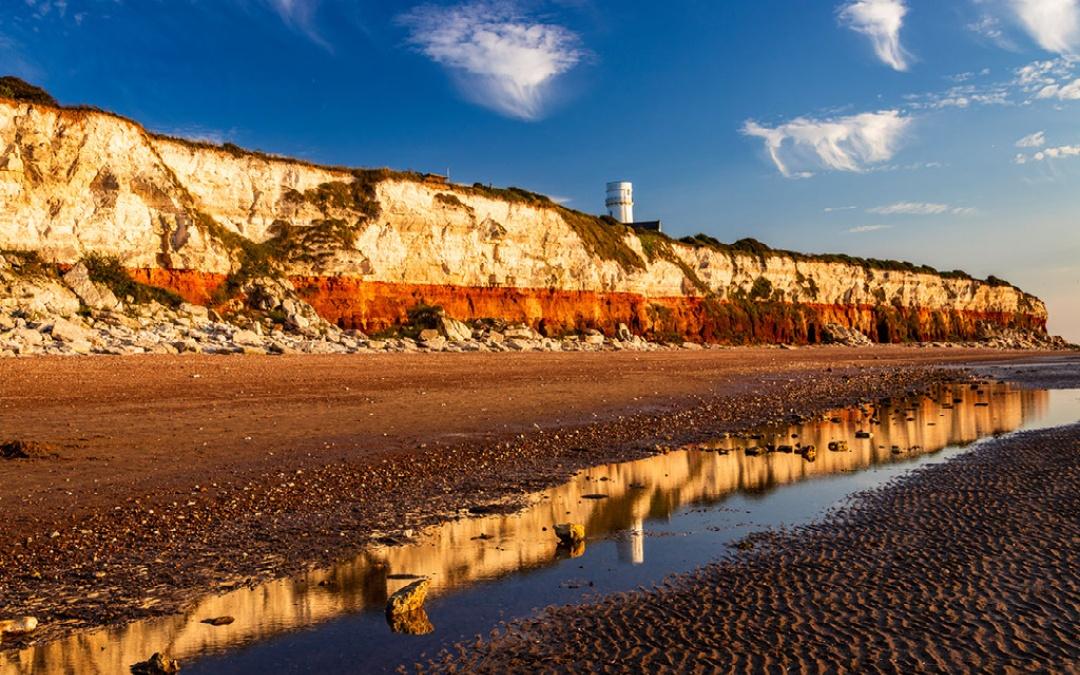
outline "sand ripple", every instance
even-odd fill
[[[462,647],[431,666],[436,670],[455,672],[564,671],[611,672],[645,671],[712,672],[1080,672],[1080,425],[998,439],[947,462],[930,466],[860,500],[821,523],[792,531],[758,535],[752,548],[692,574],[673,578],[657,589],[614,595],[592,606],[549,609],[536,619],[517,623],[492,638]]]

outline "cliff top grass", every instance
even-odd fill
[[[44,89],[30,84],[16,77],[10,76],[0,77],[0,97],[7,98],[18,101],[56,107],[60,107],[58,102]]]
[[[816,262],[845,264],[870,270],[902,272],[935,275],[943,278],[968,280],[987,284],[993,287],[1016,287],[1011,283],[992,275],[981,281],[962,270],[941,271],[929,265],[919,265],[906,261],[866,258],[842,254],[810,254],[781,249],[775,249],[753,238],[745,238],[729,244],[720,241],[706,234],[698,234],[681,238],[677,242],[697,248],[706,248],[728,254],[746,254],[755,256],[762,260],[771,256],[785,257],[800,262]],[[666,236],[660,233],[650,232],[649,237]],[[638,233],[640,237],[647,233]]]
[[[89,106],[65,106],[58,103],[47,91],[13,76],[0,77],[0,97],[69,111],[97,113],[113,117],[138,127],[154,139],[170,141],[196,149],[220,152],[236,157],[288,163],[353,176],[353,184],[325,183],[313,194],[303,196],[321,205],[348,208],[356,201],[365,207],[364,216],[377,217],[377,204],[374,212],[370,212],[370,201],[357,196],[370,196],[376,183],[389,180],[406,181],[436,185],[443,190],[542,209],[555,209],[578,235],[589,252],[602,259],[615,261],[627,271],[644,270],[647,264],[625,241],[630,232],[637,235],[649,260],[659,257],[672,261],[671,246],[677,243],[697,248],[703,247],[731,255],[753,255],[761,260],[773,256],[786,257],[796,261],[848,264],[870,270],[931,274],[946,278],[971,280],[997,287],[1016,287],[993,275],[981,281],[960,270],[940,271],[930,266],[901,261],[859,257],[842,254],[809,254],[773,248],[753,238],[746,238],[727,244],[703,233],[675,240],[662,233],[636,231],[607,216],[597,216],[562,206],[545,195],[514,187],[501,188],[477,183],[470,185],[450,183],[441,175],[381,168],[355,168],[320,164],[306,160],[242,148],[230,142],[219,144],[149,132],[139,123],[116,113]]]

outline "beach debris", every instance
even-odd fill
[[[855,437],[859,439],[867,439],[872,438],[872,432],[860,430],[855,432]]]
[[[589,494],[586,494],[582,496],[583,499],[596,500],[606,499],[610,495],[599,493],[593,493]]]
[[[817,456],[816,447],[812,445],[808,445],[800,448],[799,454],[808,462],[814,462]]]
[[[391,595],[387,602],[386,609],[386,615],[391,618],[397,615],[402,615],[411,613],[421,609],[425,601],[430,585],[430,579],[422,578],[400,589]]]
[[[38,619],[32,616],[25,616],[14,619],[0,620],[0,637],[7,635],[24,635],[33,632],[39,625]]]
[[[235,620],[233,616],[225,616],[213,617],[204,619],[200,622],[213,626],[220,626],[232,624]]]
[[[564,523],[562,524],[556,524],[554,530],[561,544],[572,548],[578,544],[584,542],[586,534],[584,525],[573,523]]]
[[[59,456],[56,448],[48,444],[32,441],[13,440],[9,441],[0,442],[0,459],[29,459],[47,457],[55,457]]]
[[[181,667],[179,662],[166,656],[159,652],[156,652],[146,661],[134,664],[130,668],[132,675],[171,675],[180,671]]]
[[[830,441],[827,446],[830,451],[837,452],[845,452],[849,451],[848,443],[844,440],[840,440],[838,441]]]

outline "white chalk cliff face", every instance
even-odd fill
[[[61,109],[0,99],[0,249],[34,250],[54,262],[72,263],[90,252],[119,256],[129,268],[182,270],[228,275],[242,263],[230,233],[259,244],[287,236],[317,250],[318,255],[289,254],[281,259],[290,276],[336,278],[401,285],[472,288],[533,289],[635,295],[650,298],[692,298],[710,294],[721,300],[749,292],[763,278],[774,300],[839,307],[889,306],[923,312],[958,312],[984,316],[1024,315],[1032,325],[1045,324],[1046,307],[1036,298],[1011,287],[906,270],[896,271],[768,253],[763,255],[669,242],[651,248],[634,234],[590,220],[592,229],[610,228],[601,244],[582,241],[582,226],[555,206],[505,198],[501,194],[387,173],[360,185],[354,172],[157,137],[128,120],[93,111]]]

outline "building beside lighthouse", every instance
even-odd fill
[[[607,183],[607,194],[605,203],[608,215],[620,223],[642,230],[662,231],[662,221],[634,221],[634,214],[633,185],[630,181],[615,181]]]

